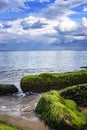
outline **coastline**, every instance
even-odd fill
[[[15,106],[16,108],[17,109],[12,109],[12,111],[10,111],[11,115],[8,113],[4,113],[0,112],[0,120],[12,125],[13,126],[15,126],[21,128],[23,130],[54,130],[52,129],[51,129],[47,126],[45,126],[44,122],[38,119],[38,118],[36,119],[38,120],[34,119],[33,120],[28,118],[28,120],[25,116],[25,119],[23,115],[27,115],[27,117],[29,117],[33,114],[30,113],[34,113],[35,105],[36,102],[38,101],[38,95],[30,95],[32,96],[27,97],[29,96],[24,96],[26,97],[20,100],[14,100],[16,98],[11,99],[13,98],[9,99],[11,98],[6,98],[6,103],[7,101],[9,102],[8,106],[7,104],[8,107],[10,103],[11,106],[12,104],[14,108]],[[79,109],[80,111],[87,115],[87,107],[81,107],[80,105]],[[15,110],[16,113],[18,110],[22,112],[20,115],[16,114],[18,115],[13,115],[14,110]],[[1,107],[4,108],[2,107],[6,106],[6,104],[3,104],[3,99],[1,103],[3,105],[5,105]],[[28,106],[25,105],[28,103],[32,105],[31,106],[30,108],[30,105]],[[32,101],[35,101],[33,102],[34,104],[31,104],[31,100]],[[18,107],[21,105],[22,105],[22,107]],[[13,100],[14,101],[14,105],[13,104]],[[36,117],[36,115],[33,116]],[[87,130],[87,128],[85,129],[86,130]],[[9,109],[7,110],[9,111]],[[40,96],[39,97],[40,99]]]
[[[33,120],[27,120],[20,117],[11,116],[6,114],[0,113],[0,120],[4,121],[14,126],[22,128],[22,130],[52,130],[52,129],[45,125],[43,121],[39,120],[39,119],[35,121]],[[84,113],[87,115],[87,107],[80,107],[79,109]],[[85,129],[87,130],[87,128]]]
[[[0,113],[0,120],[4,121],[14,126],[22,128],[24,130],[48,130],[50,129],[46,126],[45,125],[42,121],[39,120],[35,121],[27,120],[20,117],[8,116],[10,115]]]

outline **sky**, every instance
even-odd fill
[[[87,0],[0,0],[0,50],[87,50]]]

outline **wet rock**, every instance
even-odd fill
[[[41,98],[37,105],[35,110],[36,112],[39,116],[41,120],[44,120],[45,124],[46,124],[50,127],[54,129],[65,130],[85,130],[85,129],[87,126],[87,116],[80,112],[76,103],[72,100],[66,100],[59,95],[57,91],[51,91],[49,92],[43,96]]]
[[[7,95],[12,94],[18,92],[18,90],[15,85],[11,84],[0,84],[0,95]]]
[[[83,107],[87,107],[87,84],[80,84],[82,85],[78,85],[72,86],[63,90],[61,93],[61,96],[65,98],[74,100],[78,105]]]
[[[65,88],[72,85],[84,83],[87,83],[87,70],[83,70],[85,71],[74,72],[68,73],[57,74],[45,73],[38,75],[33,75],[27,76],[22,78],[21,81],[20,85],[22,90],[24,91],[22,92],[31,92],[29,91],[38,92],[44,92],[55,89],[58,90]]]
[[[82,66],[79,68],[87,69],[87,66]]]

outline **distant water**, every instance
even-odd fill
[[[82,66],[87,66],[87,51],[0,51],[0,84],[3,83],[12,83],[19,87],[19,83],[22,77],[28,75],[34,74],[38,74],[44,72],[58,73],[63,72],[77,71],[81,69],[79,68]]]

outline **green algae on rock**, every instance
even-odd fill
[[[58,92],[55,90],[53,91],[51,91],[46,94],[42,96],[37,105],[35,111],[38,115],[39,114],[40,119],[44,120],[45,124],[46,124],[50,127],[54,129],[65,130],[69,129],[70,130],[85,130],[85,129],[87,126],[87,116],[80,112],[77,105],[74,101],[70,100],[66,100],[60,96]]]
[[[65,98],[74,100],[78,105],[83,107],[87,107],[87,83],[85,84],[75,85],[62,90],[61,92],[61,96]]]
[[[12,94],[18,92],[18,89],[14,86],[16,85],[10,84],[0,84],[0,95],[7,95]]]
[[[44,92],[54,89],[59,90],[65,88],[69,86],[78,84],[87,83],[87,70],[83,70],[85,71],[73,72],[71,72],[59,74],[43,73],[39,75],[32,75],[26,76],[21,79],[21,83],[20,84],[21,88],[23,91],[24,92],[28,92],[32,91],[35,92]]]
[[[22,130],[22,129],[11,125],[5,122],[1,121],[0,122],[0,130]]]

